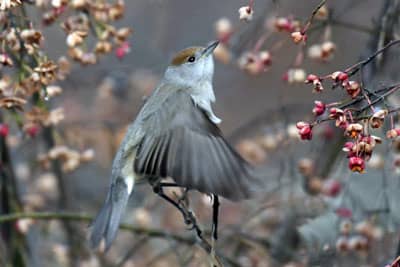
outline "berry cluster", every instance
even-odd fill
[[[359,71],[375,57],[399,41],[393,41],[385,47],[374,54],[366,60],[362,61],[343,71],[337,71],[325,76],[318,76],[310,73],[305,80],[305,84],[312,84],[314,93],[321,93],[328,82],[332,84],[332,89],[340,88],[346,92],[347,97],[340,101],[329,103],[325,103],[319,100],[315,101],[312,111],[315,117],[315,121],[309,122],[300,121],[296,124],[298,133],[302,140],[311,140],[313,135],[313,128],[322,123],[330,121],[335,121],[334,125],[343,131],[344,136],[349,139],[345,144],[343,148],[347,155],[348,161],[348,166],[351,171],[361,173],[365,171],[365,161],[369,161],[376,146],[382,142],[381,138],[370,133],[377,129],[383,128],[386,119],[390,118],[390,127],[385,136],[390,139],[396,139],[399,135],[400,129],[395,127],[393,115],[398,109],[390,109],[386,102],[387,97],[398,90],[400,86],[396,84],[372,91],[362,85],[362,82],[350,78]]]

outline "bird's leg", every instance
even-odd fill
[[[192,224],[192,221],[188,218],[186,210],[182,208],[180,204],[176,202],[167,195],[164,192],[163,188],[166,187],[174,187],[174,186],[178,187],[178,185],[171,183],[158,183],[154,185],[153,186],[153,191],[159,196],[171,204],[180,211],[184,219],[186,225]]]
[[[188,196],[189,189],[187,188],[185,188],[182,194],[178,199],[178,203],[181,205],[183,205],[187,207],[189,206],[189,200],[187,196]]]
[[[204,239],[202,231],[200,227],[197,222],[196,218],[193,212],[189,210],[184,206],[182,207],[181,203],[178,203],[165,194],[163,190],[163,187],[180,187],[179,185],[172,183],[157,183],[153,185],[153,191],[162,198],[171,204],[180,211],[184,219],[185,224],[192,225],[192,228],[190,228],[195,230],[198,237],[203,243],[203,244],[207,244],[208,250],[210,249],[208,242]]]
[[[213,194],[213,208],[212,227],[211,246],[211,256],[214,257],[215,257],[215,244],[218,238],[218,222],[219,208],[220,202],[219,204],[219,199],[217,195]]]

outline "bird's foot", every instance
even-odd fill
[[[189,206],[189,202],[188,193],[189,189],[185,188],[182,193],[181,196],[178,197],[177,201],[180,206],[188,207]]]

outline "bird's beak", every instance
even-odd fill
[[[212,54],[216,47],[218,46],[219,42],[220,41],[215,41],[213,42],[208,46],[204,49],[201,56],[203,57],[207,57]]]

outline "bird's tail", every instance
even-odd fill
[[[90,244],[92,248],[97,248],[104,237],[105,243],[105,250],[108,250],[112,242],[115,238],[118,230],[122,215],[126,207],[131,189],[128,186],[123,178],[117,178],[115,182],[111,185],[109,193],[103,206],[94,220],[91,224]]]

